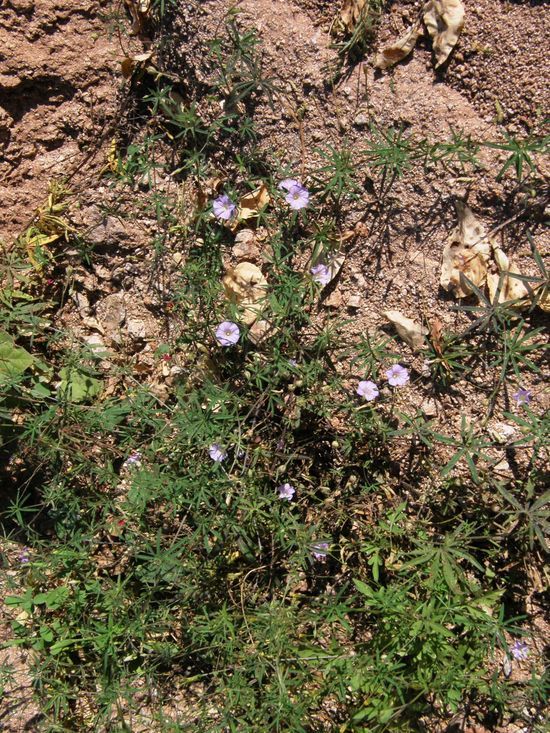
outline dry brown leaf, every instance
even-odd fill
[[[278,331],[272,324],[265,320],[257,320],[251,326],[248,333],[248,337],[255,345],[259,345],[276,334]]]
[[[494,303],[500,285],[500,291],[498,297],[498,303],[503,303],[509,301],[524,299],[529,297],[529,292],[521,280],[517,278],[511,277],[506,273],[521,274],[517,268],[512,264],[507,256],[498,245],[493,244],[493,257],[496,268],[496,272],[490,272],[487,277],[487,284],[491,303]],[[518,307],[522,307],[523,303],[517,303]]]
[[[484,226],[463,202],[456,202],[459,223],[457,229],[453,232],[444,248],[440,285],[447,290],[452,290],[457,297],[465,297],[471,294],[472,290],[460,275],[464,275],[481,290],[487,290],[489,299],[493,304],[496,300],[498,291],[498,303],[512,303],[518,310],[532,307],[533,299],[537,297],[537,289],[529,289],[517,275],[522,274],[487,231]],[[537,299],[537,305],[546,312],[550,307],[547,289]]]
[[[434,317],[429,323],[430,329],[430,338],[432,345],[434,349],[437,354],[442,355],[443,351],[443,323],[438,317]]]
[[[131,32],[134,36],[140,34],[144,29],[147,18],[151,8],[151,0],[125,0],[125,2],[133,21]]]
[[[312,263],[312,266],[323,265],[327,267],[330,279],[325,283],[323,285],[323,289],[336,278],[342,268],[345,261],[345,255],[341,253],[336,253],[327,258],[321,255],[315,258]]]
[[[251,325],[261,314],[266,295],[268,284],[266,279],[260,269],[251,262],[242,262],[224,276],[223,281],[226,297],[243,308],[241,319],[246,325]]]
[[[419,324],[397,311],[390,310],[383,313],[384,317],[392,324],[403,341],[409,345],[413,351],[417,351],[421,349],[424,343],[425,337],[427,330]]]
[[[450,236],[443,250],[443,260],[440,281],[441,287],[448,291],[452,290],[457,297],[466,297],[472,293],[472,289],[461,279],[461,274],[482,290],[487,282],[487,267],[491,254],[491,245],[488,239],[485,227],[474,215],[468,206],[458,200],[456,204],[458,219],[458,227]]]
[[[405,34],[398,39],[393,43],[387,46],[380,52],[376,56],[374,64],[376,68],[384,70],[399,62],[408,56],[413,49],[421,33],[421,28],[420,23],[416,23],[408,29]]]
[[[135,68],[135,64],[134,60],[130,57],[125,57],[121,62],[121,72],[124,78],[126,79],[130,78]]]
[[[428,0],[423,9],[423,18],[427,29],[433,41],[433,47],[436,59],[436,68],[440,67],[447,59],[457,42],[463,28],[465,11],[461,0]]]
[[[149,60],[152,56],[152,52],[148,52],[146,53],[138,54],[131,57],[125,57],[121,62],[121,70],[122,74],[126,79],[130,78],[133,72],[137,65]]]
[[[189,209],[189,202],[194,204],[193,211],[198,212],[204,209],[210,200],[218,195],[225,181],[224,177],[216,175],[206,180],[200,179],[193,183],[183,184],[180,191],[179,204],[183,208],[186,204]],[[187,217],[185,221],[190,221]]]
[[[550,287],[546,284],[544,284],[535,289],[535,295],[538,299],[537,306],[546,312],[550,312]],[[531,307],[531,300],[529,300],[528,306]],[[542,290],[542,295],[539,295],[538,291]]]
[[[323,305],[327,307],[337,309],[341,307],[344,302],[342,292],[335,290],[323,301]]]
[[[266,185],[262,183],[259,187],[250,193],[245,195],[240,198],[237,213],[237,221],[244,221],[249,219],[258,215],[259,211],[265,207],[270,202],[270,197]]]
[[[334,254],[330,259],[327,264],[330,273],[331,281],[336,277],[342,268],[345,260],[345,254]]]
[[[364,11],[367,4],[367,0],[344,0],[344,1],[340,16],[343,24],[348,32],[353,33],[355,29],[360,22]]]

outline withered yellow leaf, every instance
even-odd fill
[[[231,301],[241,306],[243,310],[241,320],[247,325],[251,325],[261,314],[265,301],[268,285],[267,281],[259,267],[250,262],[241,262],[224,276],[223,281],[226,297]]]
[[[535,298],[538,306],[543,310],[548,310],[548,296],[546,291],[537,293],[537,289],[529,289],[519,277],[513,277],[522,273],[509,258],[483,225],[463,202],[456,202],[459,223],[457,228],[451,235],[444,249],[440,285],[447,290],[452,290],[457,297],[465,297],[471,294],[472,290],[461,276],[461,273],[482,291],[487,290],[491,303],[510,303],[519,309],[531,307]]]
[[[397,332],[404,342],[408,344],[412,350],[417,351],[421,349],[424,343],[425,337],[427,330],[419,324],[407,317],[398,311],[391,310],[383,313],[384,317],[394,326]]]
[[[433,47],[436,59],[436,68],[440,67],[447,59],[457,42],[463,28],[465,11],[461,0],[428,0],[423,7],[423,16],[424,22],[433,42]]]
[[[493,271],[488,274],[487,279],[487,285],[491,302],[494,303],[498,292],[498,303],[518,300],[529,297],[529,292],[523,283],[519,278],[511,277],[510,274],[521,274],[515,265],[512,264],[507,256],[498,245],[492,243],[494,264]],[[522,303],[517,303],[518,307],[521,307]]]
[[[484,226],[474,215],[470,208],[460,201],[456,201],[456,206],[458,218],[458,227],[450,236],[444,248],[440,284],[447,291],[452,290],[457,297],[466,297],[472,293],[472,289],[463,280],[461,274],[479,288],[483,289],[487,281],[487,268],[492,249]]]
[[[270,197],[266,185],[262,183],[259,187],[250,193],[246,194],[240,198],[237,214],[237,221],[244,221],[258,215],[259,211],[265,207],[270,202]]]
[[[546,312],[550,312],[550,287],[547,285],[543,285],[535,291],[535,293],[538,299],[537,304],[539,308]]]
[[[384,70],[394,65],[408,56],[413,49],[421,33],[420,23],[416,23],[407,30],[406,33],[393,43],[387,46],[378,53],[375,59],[374,65],[379,69]]]
[[[344,1],[340,16],[342,22],[348,32],[353,33],[369,9],[367,0],[344,0]]]

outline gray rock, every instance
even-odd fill
[[[126,331],[132,338],[137,339],[145,339],[150,333],[150,329],[145,321],[138,318],[132,318],[127,318],[126,325]]]
[[[107,244],[119,241],[124,239],[128,239],[129,235],[124,225],[117,218],[108,215],[102,217],[98,211],[95,217],[92,213],[92,222],[88,230],[85,235],[86,240],[91,244],[96,245]]]
[[[96,308],[96,312],[97,318],[103,329],[107,337],[116,343],[121,342],[121,327],[125,320],[126,316],[126,309],[123,295],[116,293],[107,296],[97,303]]]

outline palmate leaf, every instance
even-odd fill
[[[72,368],[64,368],[60,370],[61,383],[60,386],[60,393],[67,399],[72,402],[82,402],[95,398],[101,391],[104,383],[82,370]]]
[[[16,346],[12,338],[6,333],[0,331],[0,377],[17,378],[27,370],[34,363],[34,357],[27,351],[24,348]]]

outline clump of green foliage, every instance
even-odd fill
[[[176,203],[156,196],[153,207],[161,231],[183,238],[189,253],[170,298],[170,318],[181,326],[155,353],[180,367],[168,398],[157,396],[141,378],[120,367],[121,390],[105,396],[100,354],[59,346],[40,267],[55,266],[57,252],[31,259],[22,241],[3,272],[0,355],[2,470],[10,486],[2,508],[3,532],[28,547],[20,566],[22,589],[4,599],[15,610],[12,643],[34,651],[33,675],[47,730],[130,730],[140,691],[149,690],[148,708],[159,730],[243,733],[414,730],[421,716],[450,715],[471,704],[489,721],[531,705],[533,730],[540,730],[548,679],[534,665],[528,685],[510,681],[497,670],[510,635],[520,635],[520,618],[509,600],[518,580],[509,569],[528,562],[541,567],[548,521],[544,471],[549,421],[532,400],[506,415],[519,429],[506,448],[519,458],[509,479],[494,469],[493,440],[483,428],[464,419],[459,436],[439,432],[433,421],[404,403],[399,388],[385,385],[384,371],[398,360],[391,338],[350,332],[350,323],[316,318],[319,286],[301,264],[308,253],[332,257],[343,206],[360,195],[350,150],[325,150],[312,182],[319,207],[289,214],[276,183],[288,173],[265,161],[241,134],[244,148],[231,185],[243,193],[263,181],[275,203],[257,218],[271,233],[265,310],[271,335],[258,343],[243,323],[234,346],[221,346],[215,335],[221,321],[239,321],[239,311],[223,297],[222,256],[232,242],[232,233],[203,206],[192,220],[179,218]],[[254,58],[256,39],[231,20],[227,35],[212,44],[213,58],[226,59],[215,88],[227,98],[226,114],[214,126],[204,123],[191,102],[174,110],[171,87],[153,87],[146,100],[157,127],[145,146],[130,147],[113,176],[130,183],[157,164],[151,152],[156,142],[173,142],[179,176],[206,176],[211,146],[240,132],[236,107],[251,95],[271,93]],[[431,339],[424,353],[431,366],[430,378],[412,374],[421,389],[451,390],[479,369],[479,335],[490,334],[484,367],[495,379],[494,398],[541,369],[542,331],[504,307],[488,303],[467,332]],[[446,144],[413,143],[399,131],[373,129],[363,156],[379,177],[380,199],[414,161],[471,165],[477,149],[457,134]],[[378,383],[380,396],[368,403],[356,394],[358,379]],[[180,713],[170,721],[163,718],[162,703],[176,693]],[[285,483],[295,489],[290,501],[279,494]],[[43,220],[31,236],[48,236]],[[156,255],[162,258],[166,241],[155,241]]]

